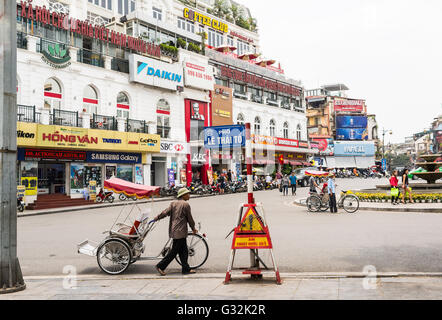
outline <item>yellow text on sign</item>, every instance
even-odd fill
[[[269,242],[267,236],[263,236],[261,237],[237,237],[235,240],[234,247],[237,248],[261,247],[269,247]]]

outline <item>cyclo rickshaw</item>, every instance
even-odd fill
[[[76,246],[78,253],[96,257],[98,265],[103,272],[113,275],[117,275],[126,271],[129,266],[137,261],[146,260],[160,260],[167,255],[171,248],[173,239],[169,239],[159,254],[152,257],[141,257],[145,250],[144,240],[151,231],[155,228],[156,224],[153,220],[149,221],[149,216],[152,212],[152,208],[143,212],[140,208],[140,204],[132,204],[130,205],[125,205],[109,230],[102,233],[108,235],[99,243],[88,240],[86,240]],[[160,194],[160,187],[153,187],[131,183],[117,178],[112,178],[104,182],[104,188],[112,191],[118,194],[123,194],[128,197],[135,197],[138,199],[144,199],[151,198],[153,203],[153,196]],[[187,241],[189,256],[188,262],[191,269],[196,269],[201,267],[207,260],[209,252],[206,235],[189,233]],[[121,220],[122,214],[127,207],[131,208],[125,218]],[[181,265],[178,255],[175,260]],[[134,217],[138,212],[138,218]],[[200,230],[200,224],[198,228]]]

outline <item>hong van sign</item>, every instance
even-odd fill
[[[171,64],[134,54],[130,54],[129,57],[129,67],[130,81],[171,90],[177,90],[177,87],[184,87],[183,70],[179,64]]]

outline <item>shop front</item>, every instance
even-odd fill
[[[27,203],[35,200],[37,195],[50,194],[65,194],[74,198],[82,197],[84,191],[89,185],[89,181],[94,181],[99,189],[103,185],[104,180],[114,177],[141,184],[145,183],[144,174],[146,167],[150,167],[147,163],[147,155],[160,149],[160,138],[156,135],[120,132],[35,124],[27,124],[18,122],[18,131],[27,130],[28,134],[25,142],[18,134],[18,152],[17,157],[19,172],[18,183],[26,187]]]
[[[154,154],[152,156],[152,161],[151,180],[153,185],[159,186],[184,184],[183,183],[180,178],[180,173],[183,167],[185,171],[185,163],[188,161],[186,156],[189,152],[189,145],[185,142],[162,140],[161,145],[160,153]]]

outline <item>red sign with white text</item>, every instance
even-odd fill
[[[334,106],[335,112],[363,112],[364,110],[364,101],[362,100],[338,100],[334,101]]]

